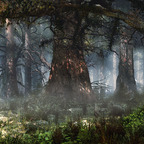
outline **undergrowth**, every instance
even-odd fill
[[[144,118],[144,108],[139,108],[136,110],[131,114],[122,118],[103,118],[98,121],[96,119],[90,120],[85,119],[85,120],[80,119],[76,121],[70,121],[66,123],[62,123],[58,126],[54,125],[44,124],[43,121],[31,122],[31,123],[25,120],[26,119],[21,120],[20,121],[19,116],[12,118],[10,113],[9,119],[5,121],[0,121],[0,127],[1,131],[0,136],[0,143],[3,144],[143,144],[144,142],[144,122],[143,124]]]
[[[13,100],[10,101],[10,105],[9,103],[1,109],[0,116],[0,144],[144,144],[144,106],[136,109],[132,112],[126,116],[124,115],[121,117],[116,116],[114,117],[106,115],[101,117],[96,116],[92,118],[87,115],[84,117],[89,117],[87,118],[81,117],[81,110],[79,107],[74,109],[70,108],[71,112],[67,111],[71,106],[63,106],[62,103],[56,104],[60,101],[58,99],[55,105],[55,100],[49,98],[49,104],[47,104],[46,99],[42,101],[39,100],[40,98],[34,100],[30,99],[21,102],[17,101],[17,104],[13,103]],[[59,123],[55,120],[57,116],[57,112],[59,112]],[[94,108],[89,106],[87,110],[93,112]],[[16,108],[13,106],[20,105],[20,107]],[[76,118],[74,110],[77,111]],[[118,108],[114,104],[113,107]],[[43,106],[43,109],[40,108]]]

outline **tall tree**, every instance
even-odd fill
[[[16,64],[15,53],[16,47],[14,39],[14,32],[13,25],[13,21],[9,19],[6,19],[6,36],[7,40],[6,45],[6,82],[5,86],[6,84],[6,89],[4,90],[6,90],[5,94],[6,92],[6,97],[11,97],[18,96],[19,94],[17,82],[16,68]]]
[[[85,62],[83,50],[84,50],[84,45],[83,41],[84,35],[84,27],[82,27],[82,20],[80,16],[80,14],[77,10],[77,12],[69,12],[61,14],[56,17],[55,25],[56,27],[54,35],[54,40],[53,57],[50,75],[49,80],[47,87],[47,92],[48,92],[53,95],[57,94],[60,95],[64,96],[65,99],[71,99],[75,98],[79,100],[79,101],[84,100],[90,97],[91,93],[91,88],[89,76],[88,69]]]
[[[116,87],[116,92],[121,93],[122,93],[121,96],[125,96],[125,94],[129,94],[129,93],[131,94],[136,91],[136,84],[134,76],[134,70],[133,53],[133,46],[131,37],[132,33],[133,32],[129,33],[131,32],[127,29],[124,29],[121,34],[122,34],[121,39],[120,53],[119,64],[119,73],[117,78]]]

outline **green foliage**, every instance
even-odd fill
[[[128,130],[134,133],[138,131],[139,131],[140,128],[143,132],[144,134],[144,106],[141,108],[137,108],[134,112],[127,116],[123,118],[124,122],[124,127]]]
[[[37,134],[38,132],[38,141],[44,144],[47,143],[51,144],[52,142],[52,135],[51,131],[41,133],[43,132],[40,132],[40,134],[38,130]]]
[[[14,134],[13,135],[13,130],[20,126],[18,125],[15,120],[15,128],[12,123],[5,122],[1,122],[0,129],[1,127],[0,139],[0,143],[7,144],[32,144],[30,143],[37,144],[97,144],[95,143],[102,144],[133,144],[137,143],[138,144],[142,144],[144,141],[144,136],[132,135],[130,132],[128,136],[126,129],[124,129],[122,121],[117,119],[110,119],[108,120],[102,119],[99,121],[90,121],[84,120],[84,122],[81,120],[74,122],[69,122],[56,127],[54,126],[49,127],[49,129],[38,129],[37,124],[33,124],[36,128],[36,130],[32,132],[26,130],[26,127],[24,133],[19,133],[20,129]],[[10,127],[9,131],[6,131],[6,127]],[[27,123],[25,122],[21,123],[24,127],[23,123]],[[5,133],[2,131],[5,130]],[[139,132],[141,132],[140,129]]]
[[[103,118],[97,118],[97,120],[93,120],[92,118],[80,118],[80,117],[75,120],[71,121],[71,116],[66,115],[69,120],[65,123],[59,123],[59,125],[55,125],[54,123],[49,123],[48,119],[42,120],[41,117],[41,113],[45,113],[47,110],[52,113],[58,111],[62,110],[60,102],[54,105],[53,99],[47,103],[45,98],[42,102],[39,97],[35,97],[35,99],[29,97],[28,100],[21,101],[17,101],[17,104],[23,106],[21,107],[14,108],[13,107],[14,103],[10,100],[10,104],[11,105],[7,104],[7,108],[12,108],[14,110],[4,111],[0,111],[0,143],[7,144],[32,144],[30,143],[37,144],[97,144],[95,143],[102,144],[144,144],[144,106],[135,110],[134,112],[122,118],[111,118],[107,117]],[[30,118],[28,118],[26,114],[30,111],[33,112],[29,114]],[[23,108],[25,106],[25,112]],[[38,113],[40,115],[38,118]],[[48,117],[50,116],[48,113]]]

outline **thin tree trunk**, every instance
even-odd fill
[[[26,95],[30,94],[31,90],[31,64],[30,49],[30,28],[29,30],[26,26],[25,29],[25,50],[26,48],[25,55],[25,95]]]
[[[143,68],[142,75],[142,79],[143,77],[142,82],[144,88],[144,48],[142,53],[143,55],[142,59],[142,63],[143,67],[141,68]]]
[[[100,57],[101,55],[100,60],[101,58],[100,67],[100,77],[102,85],[101,87],[100,85],[100,95],[102,99],[104,98],[105,94],[105,88],[103,87],[103,83],[105,83],[104,70],[104,58],[103,51],[101,51],[101,53]]]
[[[115,91],[116,87],[116,78],[117,72],[116,68],[117,64],[116,54],[114,52],[113,54],[113,88]]]
[[[6,97],[8,98],[16,96],[20,95],[19,94],[17,82],[16,69],[15,53],[15,51],[16,45],[15,45],[13,33],[14,33],[13,30],[13,26],[12,21],[11,21],[8,19],[6,19],[6,36],[7,40],[6,47]]]

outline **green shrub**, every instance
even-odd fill
[[[123,123],[126,130],[134,133],[139,131],[139,130],[144,133],[144,105],[142,108],[138,108],[132,113],[127,116],[126,115],[123,119]]]

